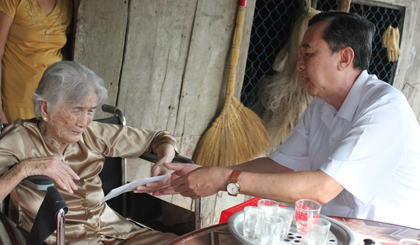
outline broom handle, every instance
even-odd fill
[[[240,0],[239,3],[235,29],[231,49],[231,54],[229,66],[228,73],[227,81],[226,96],[233,96],[235,88],[236,76],[236,70],[239,58],[240,52],[240,48],[242,36],[243,25],[245,17],[246,7],[246,0]]]
[[[351,4],[351,0],[340,0],[338,3],[338,5],[337,10],[339,11],[346,12],[348,13],[350,9]]]

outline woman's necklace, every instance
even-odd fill
[[[66,15],[66,11],[62,11],[62,1],[56,0],[55,6],[51,11],[47,17],[43,9],[37,0],[24,0],[23,2],[25,8],[28,12],[31,18],[32,23],[37,25],[41,33],[44,37],[45,41],[47,40],[56,27],[61,27],[62,23],[69,17]],[[56,9],[57,13],[53,13]]]

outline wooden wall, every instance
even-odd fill
[[[167,130],[176,136],[179,141],[180,154],[190,157],[200,137],[219,114],[223,104],[226,80],[225,74],[229,60],[229,53],[235,25],[238,0],[188,0],[184,1],[170,0],[99,0],[91,1],[81,0],[77,9],[77,21],[75,27],[74,60],[86,65],[104,79],[109,95],[105,103],[118,106],[124,111],[129,126],[142,128]],[[235,198],[219,198],[227,194],[221,194],[204,198],[203,214],[206,226],[218,221],[221,210],[242,202],[248,197],[243,196]],[[235,94],[239,95],[243,79],[255,4],[255,0],[248,0],[241,49],[236,90]],[[150,176],[150,164],[136,159],[129,162],[129,180]],[[175,195],[161,198],[189,209],[194,208],[191,199]],[[107,116],[100,112],[96,113],[97,118]]]

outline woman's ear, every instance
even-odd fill
[[[345,47],[339,51],[340,53],[340,60],[338,64],[338,68],[339,70],[343,70],[348,67],[352,67],[354,59],[354,50],[350,47]]]
[[[40,101],[40,112],[42,117],[44,121],[47,121],[49,119],[49,115],[48,104],[46,101]]]

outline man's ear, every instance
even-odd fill
[[[340,60],[338,64],[338,68],[339,70],[343,70],[348,67],[352,67],[354,59],[354,50],[350,47],[345,47],[339,51],[340,55]]]
[[[44,117],[44,121],[46,117],[48,120],[49,116],[48,103],[45,101],[40,101],[40,112],[43,119]]]

